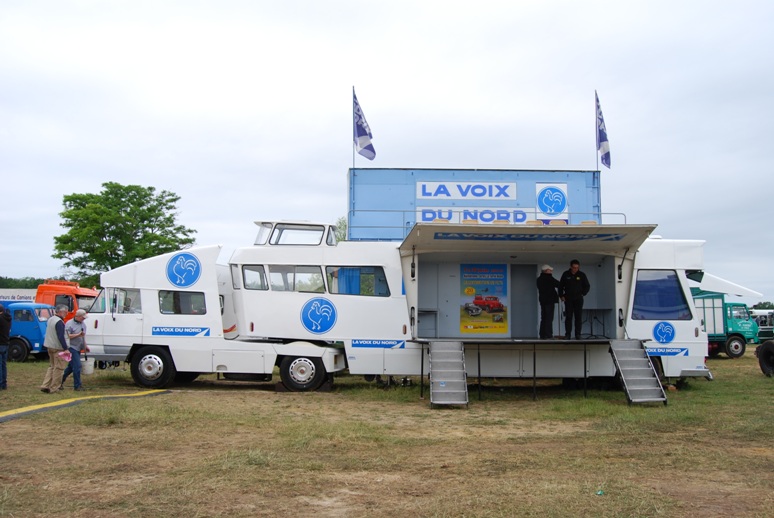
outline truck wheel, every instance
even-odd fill
[[[727,341],[725,347],[725,352],[729,358],[738,358],[744,355],[746,348],[746,344],[744,340],[735,336],[731,336]]]
[[[324,381],[326,376],[326,372],[322,361],[318,358],[296,357],[284,357],[280,365],[280,374],[282,382],[289,391],[313,391],[320,387]]]
[[[26,343],[22,339],[14,338],[10,340],[8,351],[8,360],[15,362],[24,362],[27,358],[29,354],[29,349]]]
[[[757,350],[758,361],[762,372],[768,377],[774,377],[774,341],[770,340],[760,345]]]
[[[162,388],[167,386],[175,378],[176,372],[172,359],[167,350],[161,347],[154,346],[142,347],[133,357],[131,364],[131,371],[132,377],[137,385],[148,388]]]

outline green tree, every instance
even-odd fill
[[[773,303],[769,301],[763,301],[752,306],[752,309],[774,309],[774,303]]]
[[[65,260],[65,266],[77,269],[80,276],[85,277],[145,258],[191,246],[196,241],[192,236],[196,231],[177,224],[176,204],[181,197],[166,190],[156,193],[155,188],[136,185],[125,186],[114,182],[102,183],[102,191],[98,194],[70,194],[63,197],[64,210],[59,214],[63,219],[61,226],[69,231],[55,238],[55,252],[52,257]]]
[[[336,230],[335,234],[337,241],[345,241],[347,233],[347,218],[343,216],[338,218],[335,224]]]
[[[0,277],[0,288],[7,289],[36,289],[39,284],[43,283],[45,279],[34,278],[32,277],[27,277],[16,279],[8,277]]]

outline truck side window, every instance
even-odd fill
[[[140,291],[136,289],[117,289],[117,303],[116,312],[123,314],[131,313],[132,314],[138,314],[142,313],[142,308]]]
[[[363,266],[359,267],[348,266],[344,267],[326,267],[326,272],[328,283],[330,293],[369,296],[390,297],[390,291],[383,268],[378,266]]]
[[[258,290],[268,290],[268,285],[263,265],[245,265],[243,268],[243,280],[245,289]]]
[[[321,268],[317,266],[274,265],[269,265],[269,277],[272,291],[293,291],[302,292],[325,293],[325,288]]]
[[[62,305],[66,305],[71,312],[73,308],[73,301],[71,296],[60,294],[55,295],[55,301],[54,306]]]
[[[179,291],[161,290],[159,293],[159,306],[162,314],[202,315],[207,313],[204,293],[200,292],[189,292]]]
[[[638,270],[632,313],[632,320],[692,320],[692,315],[687,300],[675,271],[671,270]]]

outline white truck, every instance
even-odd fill
[[[345,368],[358,375],[427,375],[430,371],[428,354],[434,343],[459,343],[464,351],[464,372],[484,377],[557,378],[615,377],[619,370],[610,350],[613,341],[638,339],[660,373],[667,378],[707,377],[707,340],[690,293],[691,279],[714,291],[739,287],[703,273],[702,242],[648,238],[656,225],[567,225],[563,226],[487,225],[476,226],[452,223],[416,223],[402,242],[356,241],[336,242],[333,226],[304,222],[256,222],[260,229],[254,245],[236,249],[225,265],[216,264],[221,246],[199,247],[135,262],[101,275],[103,288],[89,314],[88,342],[94,358],[102,363],[130,361],[133,378],[142,387],[163,387],[171,383],[191,381],[202,373],[221,373],[226,379],[269,380],[276,366],[287,390],[316,390]],[[578,258],[592,285],[584,310],[586,334],[582,340],[538,340],[538,306],[535,282],[541,263],[566,264]],[[464,309],[478,295],[497,295],[503,310],[472,315]]]

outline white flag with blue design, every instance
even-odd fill
[[[375,159],[375,150],[371,142],[373,136],[358,101],[353,87],[353,118],[354,128],[353,135],[357,153],[370,160]]]
[[[611,165],[611,162],[609,144],[604,120],[597,93],[595,90],[597,123],[597,149],[601,156],[601,162],[609,169]]]

